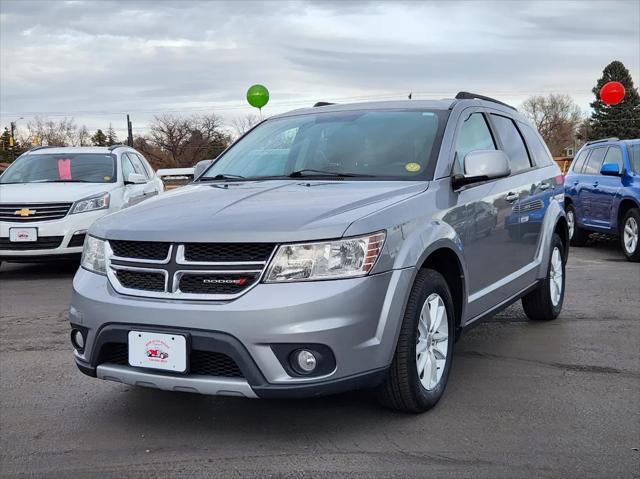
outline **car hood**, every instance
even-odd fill
[[[89,234],[110,239],[146,240],[181,242],[288,242],[340,237],[351,223],[384,207],[424,191],[428,187],[428,182],[386,181],[307,181],[272,180],[262,181],[195,184],[180,188],[122,211],[105,217],[94,223]]]
[[[116,183],[22,183],[18,184],[0,184],[0,203],[44,203],[67,202],[73,202],[91,195],[109,191],[116,187]]]

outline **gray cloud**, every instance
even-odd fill
[[[251,111],[244,103],[244,94],[250,83],[261,82],[269,86],[273,97],[267,111],[274,114],[320,99],[403,97],[410,89],[425,97],[454,95],[458,89],[477,90],[520,104],[530,93],[569,92],[586,109],[592,88],[603,67],[613,59],[621,59],[640,82],[640,5],[637,1],[531,2],[511,1],[475,2],[357,2],[335,1],[220,2],[208,1],[28,1],[0,0],[0,119],[3,124],[16,117],[42,112],[70,116],[94,129],[114,121],[119,127],[123,112],[132,111],[137,128],[143,128],[156,112],[214,110],[229,118]]]

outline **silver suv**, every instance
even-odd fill
[[[568,233],[564,212],[562,178],[540,136],[516,110],[493,99],[462,92],[455,99],[317,106],[273,117],[256,126],[214,161],[192,184],[96,221],[88,233],[81,266],[75,278],[70,318],[76,365],[87,375],[128,384],[199,393],[262,398],[314,396],[358,388],[374,388],[383,405],[417,413],[432,408],[443,394],[451,368],[454,343],[462,331],[520,299],[530,320],[552,320],[559,315],[563,302]]]

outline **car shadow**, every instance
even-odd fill
[[[43,279],[73,277],[79,266],[79,259],[77,260],[70,260],[35,263],[8,263],[3,261],[0,267],[0,277],[3,280],[28,280],[35,279],[39,280]]]

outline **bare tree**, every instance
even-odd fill
[[[36,117],[27,123],[27,128],[29,132],[30,142],[43,145],[52,146],[66,146],[74,144],[76,136],[77,126],[72,118],[67,118],[57,121],[41,117]]]
[[[232,122],[232,127],[233,127],[236,139],[240,137],[261,121],[257,115],[249,114],[246,116],[234,119]]]
[[[149,137],[136,139],[137,147],[151,159],[155,166],[175,167],[192,166],[200,160],[214,158],[230,143],[230,136],[223,131],[221,119],[214,114],[202,115],[196,115],[186,118],[165,114],[154,118],[150,126]]]
[[[527,99],[522,106],[523,113],[534,123],[550,150],[554,156],[562,156],[566,148],[574,146],[577,129],[583,117],[580,109],[568,95],[561,95],[552,94],[545,96],[533,96]]]
[[[91,136],[86,126],[82,125],[77,131],[75,140],[74,145],[81,146],[87,146],[91,145]]]

